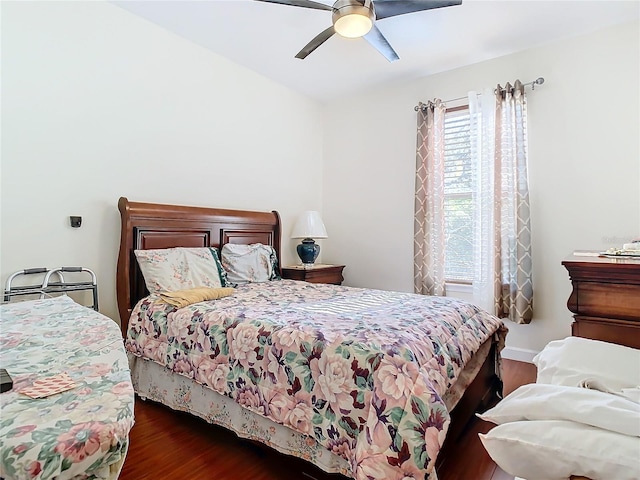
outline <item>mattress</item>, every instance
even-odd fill
[[[0,365],[8,371],[14,382],[13,389],[0,395],[2,418],[0,425],[0,477],[6,480],[21,479],[117,479],[129,445],[128,435],[133,424],[134,395],[127,359],[118,325],[107,317],[76,303],[67,296],[55,298],[1,305]],[[38,387],[40,381],[67,374],[71,382],[64,391],[40,398],[32,398],[25,393],[32,387]]]

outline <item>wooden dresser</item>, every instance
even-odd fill
[[[573,286],[573,290],[567,303],[569,310],[574,313],[574,321],[572,325],[572,335],[615,343],[640,349],[640,259],[572,256],[561,263],[567,268]]]

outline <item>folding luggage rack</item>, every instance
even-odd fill
[[[4,296],[4,302],[9,302],[13,296],[28,295],[40,295],[41,300],[48,295],[60,293],[63,294],[76,291],[92,290],[93,296],[93,304],[91,307],[98,312],[98,303],[97,278],[94,272],[84,267],[61,267],[52,269],[42,267],[22,270],[14,273],[8,277],[5,285]],[[36,274],[45,274],[41,284],[37,284],[16,286],[11,286],[15,279],[21,276]],[[80,282],[66,282],[63,273],[85,273],[90,276],[91,280]],[[52,277],[56,277],[57,281],[51,281]]]

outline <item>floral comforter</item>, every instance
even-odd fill
[[[378,479],[427,478],[433,467],[451,418],[441,398],[478,348],[498,330],[502,323],[499,319],[465,302],[455,299],[282,280],[239,286],[233,296],[176,309],[152,296],[141,300],[132,313],[126,345],[127,352],[152,360],[231,398],[248,409],[314,438],[319,443],[349,461],[354,479]]]
[[[14,382],[13,390],[0,394],[0,477],[7,479],[96,479],[117,478],[128,447],[128,435],[133,423],[134,394],[119,326],[107,317],[76,303],[67,296],[9,304],[0,306],[0,365],[8,371]],[[68,390],[42,398],[32,398],[19,391],[32,386],[35,380],[47,378],[66,372],[76,386]]]

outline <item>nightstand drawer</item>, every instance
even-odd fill
[[[312,267],[294,266],[282,268],[282,278],[315,283],[323,283],[340,285],[344,279],[342,273],[345,266],[343,265],[316,265]]]

